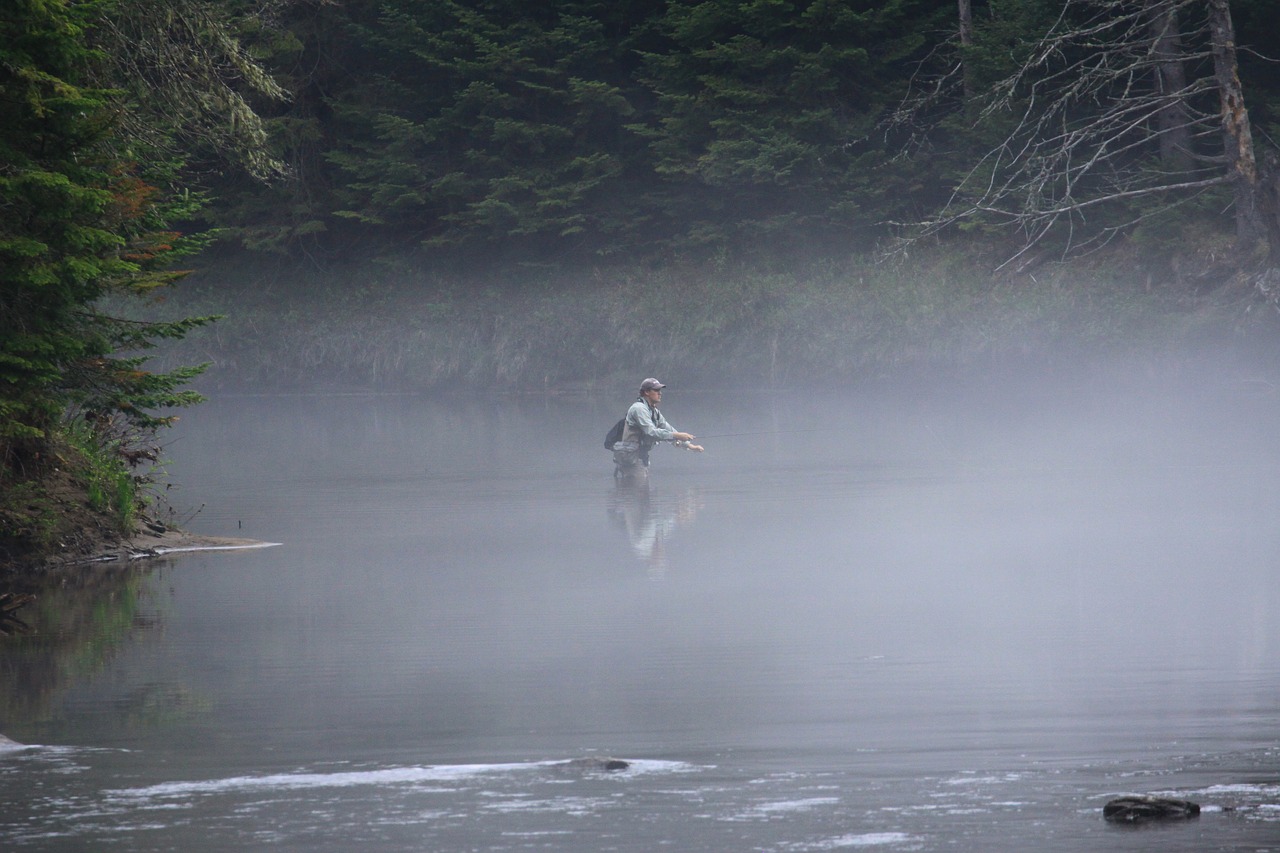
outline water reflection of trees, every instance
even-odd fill
[[[667,493],[653,487],[646,481],[624,481],[616,483],[607,504],[609,516],[619,528],[626,533],[637,558],[644,562],[651,577],[662,577],[667,569],[666,543],[680,527],[692,522],[704,505],[700,490],[691,487],[682,491]]]
[[[8,634],[0,636],[0,731],[9,734],[12,726],[37,726],[53,718],[59,695],[103,668],[131,640],[141,633],[155,632],[162,625],[153,590],[155,576],[162,570],[157,565],[95,566],[37,581],[11,581],[2,591],[14,596],[32,596],[31,600],[10,614]]]
[[[9,591],[0,591],[0,636],[11,636],[17,634],[30,633],[30,626],[20,618],[18,611],[29,603],[34,600],[34,596],[28,593]]]

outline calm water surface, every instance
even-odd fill
[[[269,550],[180,556],[89,593],[53,591],[25,614],[39,633],[0,640],[0,732],[36,748],[0,754],[0,850],[771,851],[1280,850],[1280,398],[1268,389],[1216,380],[1197,389],[968,391],[737,396],[670,389],[663,410],[676,425],[706,437],[704,455],[658,448],[648,489],[618,488],[600,439],[630,398],[444,399],[388,396],[222,398],[188,414],[169,445],[175,504],[201,508],[188,529],[283,543]],[[1199,821],[1133,831],[1103,823],[1101,804],[1122,792],[1193,798],[1206,807]],[[582,772],[563,763],[591,755],[630,760],[624,772]]]

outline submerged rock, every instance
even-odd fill
[[[582,772],[614,772],[629,769],[630,763],[619,758],[589,756],[569,760],[558,765],[564,769]]]
[[[1121,797],[1110,801],[1103,807],[1103,815],[1105,820],[1122,823],[1133,823],[1155,821],[1188,819],[1198,817],[1201,807],[1194,802],[1143,795]]]

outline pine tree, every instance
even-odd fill
[[[132,445],[171,420],[162,410],[196,402],[200,397],[182,386],[201,370],[193,366],[162,373],[147,370],[145,352],[159,339],[178,337],[213,318],[195,318],[169,323],[142,323],[106,315],[99,305],[105,296],[150,294],[183,276],[170,268],[174,259],[206,242],[171,230],[169,223],[191,217],[201,200],[177,188],[178,162],[124,129],[147,112],[129,100],[128,87],[107,86],[120,58],[101,51],[101,28],[122,11],[111,1],[14,0],[0,8],[0,217],[0,522],[4,528],[0,556],[30,531],[14,530],[10,493],[29,495],[48,470],[76,463],[60,460],[60,439],[73,433],[96,445],[93,450],[125,467],[149,452]],[[177,128],[153,123],[154,140],[173,138]],[[125,517],[133,506],[117,507]]]
[[[832,0],[704,0],[693,4],[670,4],[663,26],[671,45],[648,55],[648,82],[659,97],[656,114],[647,129],[658,171],[683,185],[673,197],[691,240],[744,243],[774,251],[790,243],[831,240],[844,244],[884,211],[885,191],[872,169],[884,160],[868,137],[876,112],[892,99],[906,68],[926,54],[933,38],[955,6],[936,2],[849,3]]]
[[[338,215],[437,247],[495,240],[515,243],[534,253],[539,245],[584,239],[598,243],[617,230],[632,227],[635,217],[626,215],[640,181],[631,172],[642,143],[624,128],[635,112],[627,64],[635,62],[628,41],[647,15],[645,3],[565,3],[534,5],[502,0],[398,0],[378,4],[376,12],[352,20],[357,48],[351,61],[371,71],[334,100],[333,106],[347,141],[328,155],[346,176]]]

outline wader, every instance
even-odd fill
[[[614,475],[616,479],[625,480],[647,479],[649,460],[649,452],[657,442],[642,432],[627,419],[624,425],[622,438],[614,444],[613,450],[615,466]]]

